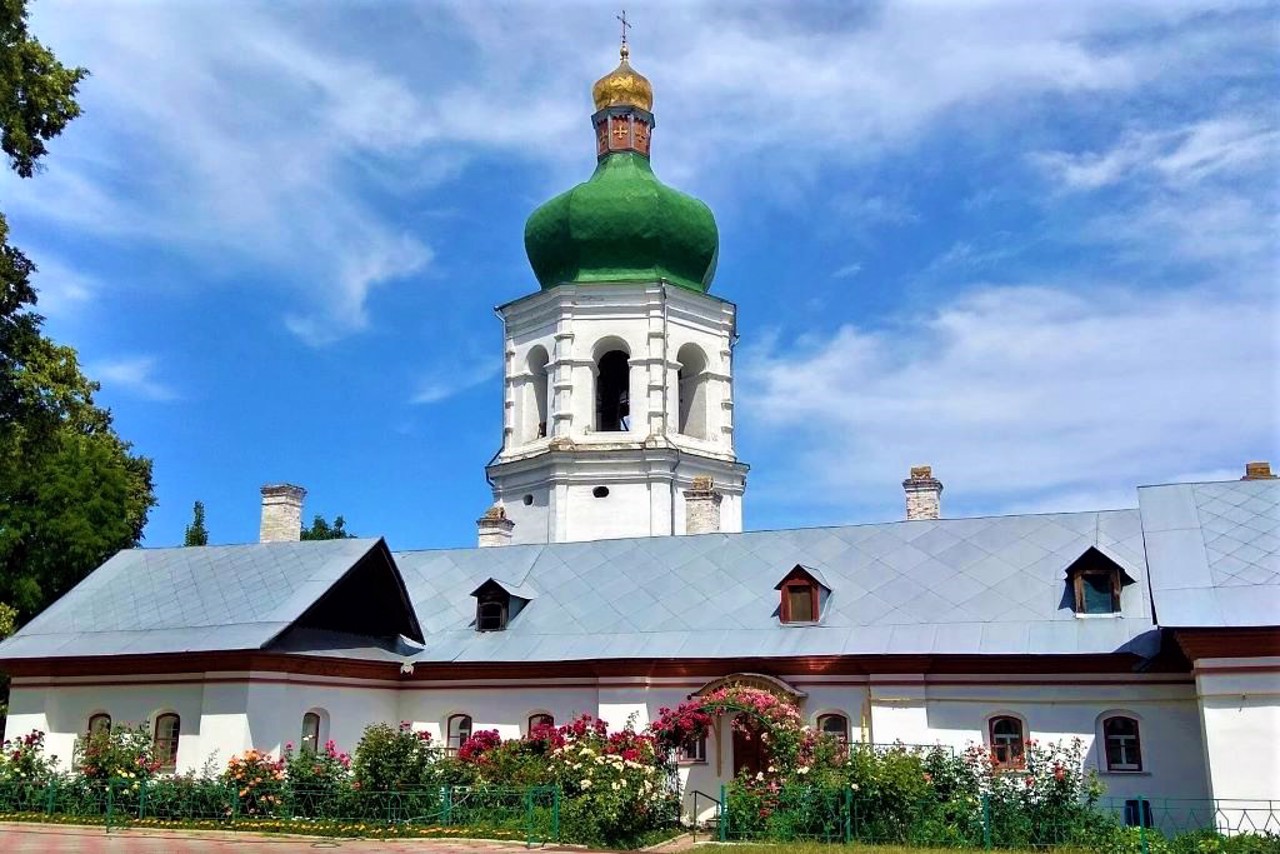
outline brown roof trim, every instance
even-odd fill
[[[524,679],[547,676],[550,669],[557,678],[642,677],[700,679],[704,681],[743,671],[772,677],[821,676],[866,676],[882,674],[1064,674],[1133,673],[1140,670],[1143,659],[1133,654],[1031,655],[949,655],[811,656],[765,658],[610,659],[560,662],[550,666],[547,662],[416,662],[408,673],[397,662],[376,662],[280,652],[236,651],[29,659],[0,662],[0,667],[12,677],[38,677],[159,674],[254,671],[389,681],[401,684],[471,680]],[[1249,655],[1274,654],[1261,652],[1255,647]],[[1280,638],[1273,629],[1270,637]]]
[[[1190,660],[1216,658],[1246,658],[1268,656],[1280,656],[1280,627],[1257,627],[1253,628],[1224,628],[1174,629],[1173,633],[1178,645]]]

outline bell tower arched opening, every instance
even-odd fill
[[[678,399],[678,433],[700,439],[708,439],[708,391],[707,360],[702,350],[695,344],[686,344],[678,350],[677,359],[681,366],[677,375]]]
[[[595,429],[600,432],[619,432],[630,430],[630,357],[626,351],[619,349],[610,349],[598,358],[596,365],[596,406]]]
[[[548,435],[548,413],[549,409],[548,386],[548,368],[549,357],[546,349],[538,344],[530,350],[527,362],[531,379],[528,388],[527,410],[529,414],[526,437],[530,439],[542,438]]]

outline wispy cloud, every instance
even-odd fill
[[[92,67],[94,74],[82,89],[86,112],[39,181],[12,187],[17,209],[94,236],[162,244],[202,260],[207,272],[223,278],[266,272],[274,286],[295,291],[296,308],[286,326],[311,344],[322,344],[367,327],[366,300],[373,288],[420,271],[433,257],[425,244],[376,205],[374,195],[412,182],[397,177],[379,188],[368,180],[380,171],[408,174],[406,155],[418,153],[435,132],[418,96],[400,80],[368,60],[318,42],[285,18],[245,6],[233,17],[197,6],[122,6],[94,15],[84,7],[42,20],[42,32],[66,58]],[[146,151],[145,169],[136,161]]]
[[[293,291],[286,327],[312,344],[322,344],[368,328],[367,297],[375,289],[424,271],[432,262],[431,233],[389,214],[379,198],[432,189],[452,179],[476,158],[513,155],[551,165],[547,181],[562,181],[561,169],[580,169],[587,84],[607,66],[612,38],[593,4],[573,4],[551,17],[539,3],[517,3],[501,11],[467,1],[383,7],[373,21],[343,19],[344,7],[330,7],[307,21],[270,5],[241,5],[232,17],[210,6],[50,3],[35,8],[42,38],[95,73],[83,88],[86,113],[64,140],[40,187],[14,186],[14,207],[80,231],[187,248],[228,278],[268,268],[274,286]],[[988,122],[1040,100],[1129,92],[1152,80],[1173,81],[1194,73],[1209,41],[1247,38],[1248,28],[1224,29],[1193,3],[1057,4],[1050,10],[1020,2],[944,5],[902,2],[842,13],[778,2],[752,6],[670,5],[645,20],[636,35],[635,62],[654,77],[665,125],[682,130],[658,142],[673,178],[721,174],[706,167],[756,156],[770,158],[762,176],[808,170],[810,184],[821,180],[823,161],[865,162],[913,141],[935,124],[979,111]],[[1244,125],[1199,126],[1152,167],[1189,174],[1209,172],[1270,142]],[[1077,186],[1105,184],[1169,141],[1138,134],[1113,154],[1045,161]],[[919,214],[893,194],[872,193],[833,202],[856,227],[916,221]],[[1143,30],[1160,34],[1156,41],[1126,38]],[[517,119],[506,109],[517,91],[520,108]],[[369,39],[334,37],[353,28]]]
[[[151,401],[169,401],[177,399],[180,395],[174,388],[156,378],[157,358],[150,356],[129,356],[95,362],[87,367],[86,372],[97,379],[106,389],[119,389],[132,396]]]
[[[859,262],[852,262],[835,270],[832,274],[832,278],[850,278],[858,275],[861,271],[863,265]]]
[[[1256,170],[1275,158],[1280,134],[1274,123],[1252,116],[1227,115],[1208,119],[1173,129],[1130,131],[1114,146],[1106,150],[1077,153],[1059,151],[1038,153],[1032,157],[1068,191],[1096,190],[1136,178],[1151,178],[1171,185],[1187,186],[1222,174]]]
[[[28,254],[38,259],[38,271],[32,280],[37,292],[37,310],[47,317],[64,318],[75,314],[91,301],[102,288],[102,283],[97,279],[64,263],[55,255],[31,248]]]
[[[980,289],[890,330],[869,331],[850,324],[799,349],[773,344],[743,355],[741,411],[752,413],[768,433],[804,450],[791,478],[825,486],[824,493],[850,504],[897,501],[895,486],[912,463],[932,462],[953,493],[987,509],[1075,506],[1081,496],[1118,495],[1119,489],[1264,452],[1275,442],[1273,398],[1280,355],[1270,310],[1256,296],[1196,290],[1159,294],[1054,285]]]
[[[435,366],[422,377],[409,401],[415,404],[435,404],[497,376],[501,372],[502,362],[497,356],[485,358],[474,358],[465,362],[457,362]]]

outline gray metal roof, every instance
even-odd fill
[[[952,519],[741,533],[397,553],[393,557],[425,634],[425,645],[386,643],[293,624],[382,541],[373,539],[121,552],[1,646],[0,659],[265,648],[375,660],[439,662],[544,662],[588,659],[773,657],[806,655],[1155,653],[1158,643],[1150,594],[1162,626],[1274,626],[1280,609],[1280,480],[1142,487],[1138,510]],[[1121,566],[1133,583],[1124,586],[1118,616],[1082,617],[1074,614],[1064,571],[1091,546]],[[788,626],[778,623],[776,583],[799,563],[830,588],[817,625]],[[490,578],[529,602],[502,632],[475,632],[473,590]]]
[[[1280,479],[1140,487],[1138,491],[1148,560],[1152,568],[1152,588],[1156,615],[1161,625],[1171,627],[1235,627],[1280,625]]]
[[[16,658],[207,651],[261,648],[287,628],[380,542],[379,538],[343,540],[121,551],[0,646],[0,658]]]
[[[855,526],[437,551],[400,552],[395,556],[426,634],[426,648],[417,661],[503,662],[670,657],[758,657],[830,654],[1026,654],[1155,651],[1138,510],[901,522]],[[1067,596],[1065,569],[1090,546],[1098,546],[1140,584],[1125,586],[1120,616],[1077,618]],[[797,627],[778,624],[776,582],[798,563],[817,571],[832,591],[817,625]],[[540,595],[501,632],[474,631],[475,601],[467,594],[489,576],[536,587]]]

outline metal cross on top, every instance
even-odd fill
[[[621,21],[621,46],[623,53],[627,52],[627,30],[633,25],[627,21],[625,9],[621,11],[621,15],[615,16],[615,19]]]

